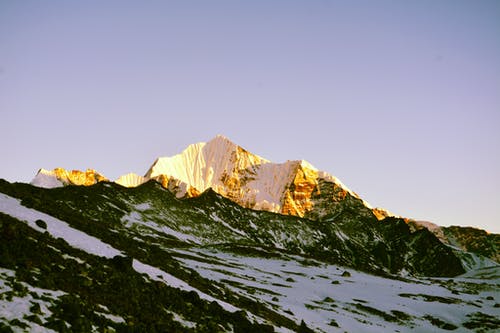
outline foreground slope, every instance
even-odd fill
[[[238,205],[209,189],[197,197],[181,200],[155,182],[151,181],[135,188],[128,189],[112,183],[99,183],[90,187],[85,186],[56,188],[49,190],[22,184],[4,184],[2,189],[5,193],[22,199],[24,204],[65,220],[74,219],[85,229],[93,224],[83,223],[82,219],[93,221],[98,224],[107,223],[131,225],[138,221],[148,221],[151,230],[142,231],[154,237],[165,230],[184,241],[204,245],[225,243],[274,248],[297,254],[303,254],[326,261],[380,274],[409,274],[432,276],[454,276],[465,272],[460,261],[449,247],[444,245],[431,233],[424,229],[412,233],[404,221],[397,218],[389,218],[379,221],[373,216],[360,217],[359,211],[365,206],[359,199],[339,206],[335,215],[328,216],[322,221],[314,221],[303,218],[247,209]],[[143,205],[139,212],[131,211],[131,204]]]
[[[356,332],[405,331],[411,332],[459,330],[464,332],[500,329],[500,323],[495,316],[498,312],[499,273],[497,265],[453,279],[394,277],[389,274],[394,267],[417,274],[427,274],[412,255],[426,256],[428,265],[443,258],[452,263],[453,255],[427,231],[410,233],[404,221],[374,221],[366,237],[379,244],[367,252],[356,252],[371,246],[365,237],[354,237],[359,233],[355,221],[345,218],[343,224],[325,223],[319,227],[317,222],[290,216],[247,210],[210,190],[193,199],[180,200],[153,181],[131,190],[112,183],[100,183],[90,187],[72,186],[47,190],[23,184],[12,184],[1,181],[0,187],[0,328],[4,331],[43,331],[50,329],[57,331],[98,331],[253,332],[280,331]],[[377,250],[384,255],[368,255],[390,240],[393,231],[378,229],[377,225],[404,230],[406,248],[384,245],[399,251]],[[455,275],[448,267],[434,275]],[[359,272],[354,267],[377,272],[380,276]],[[411,244],[419,244],[420,252],[411,254]]]

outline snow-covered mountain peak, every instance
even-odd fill
[[[119,177],[115,182],[126,187],[135,187],[151,179],[155,180],[175,194],[179,198],[196,196],[210,188],[216,192],[247,208],[270,211],[290,215],[305,216],[314,219],[333,213],[339,203],[350,198],[361,200],[357,195],[331,174],[319,170],[305,160],[291,160],[281,163],[274,163],[262,157],[251,153],[222,135],[218,135],[209,141],[192,144],[177,155],[157,158],[143,177],[132,173]],[[107,179],[93,170],[69,172],[63,169],[54,169],[53,171],[41,170],[32,182],[33,185],[44,187],[56,187],[69,184],[80,185],[90,185]],[[368,203],[361,201],[361,205],[377,216],[383,218],[383,214],[377,214]]]
[[[143,177],[134,173],[128,173],[128,174],[120,176],[115,182],[123,186],[128,187],[135,187],[140,185],[144,183],[149,179],[145,177]]]
[[[200,191],[204,191],[224,178],[240,169],[246,169],[263,163],[267,163],[268,161],[256,155],[250,153],[221,135],[219,135],[207,142],[202,142],[190,145],[183,151],[179,154],[169,157],[161,157],[156,160],[147,172],[145,178],[156,178],[162,175],[167,175],[188,184]]]
[[[208,145],[213,145],[218,146],[223,145],[227,145],[235,147],[239,146],[230,140],[230,139],[223,135],[219,134],[207,142],[205,143]]]
[[[348,195],[358,199],[356,194],[350,190],[335,177],[325,172],[320,171],[308,162],[304,160],[289,160],[283,163],[274,163],[250,152],[234,143],[223,135],[219,135],[205,143],[197,143],[189,146],[179,154],[171,157],[162,157],[156,160],[146,174],[144,179],[155,179],[168,188],[174,191],[178,197],[190,196],[189,193],[200,193],[210,188],[245,207],[261,210],[266,210],[291,215],[304,216],[316,209],[314,215],[322,216],[331,210],[326,206],[335,205],[335,200],[342,200]]]

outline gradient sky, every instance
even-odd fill
[[[384,207],[396,214],[446,225],[469,225],[500,233],[500,0],[391,1],[34,1],[1,0],[0,5],[0,179],[29,182],[39,168],[95,169],[112,179],[129,172],[144,174],[157,157],[174,155],[192,143],[208,140],[221,133],[250,151],[275,162],[303,159],[334,175],[374,206]]]

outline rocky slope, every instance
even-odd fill
[[[172,157],[158,158],[145,175],[149,179],[157,179],[161,177],[169,180],[173,179],[183,184],[176,193],[179,197],[190,195],[187,190],[193,188],[198,194],[209,188],[246,208],[276,212],[283,214],[317,219],[330,213],[332,208],[339,202],[349,197],[360,198],[333,176],[318,170],[304,160],[289,161],[282,163],[273,163],[261,157],[251,153],[222,136],[218,136],[208,142],[191,145],[181,153]]]
[[[498,309],[499,265],[468,271],[465,276],[453,277],[464,272],[459,257],[426,229],[412,232],[402,219],[390,217],[380,221],[369,214],[358,214],[359,209],[370,211],[359,198],[341,202],[335,213],[319,221],[244,208],[210,189],[193,198],[179,199],[156,182],[150,181],[134,188],[126,188],[110,182],[102,182],[89,186],[70,186],[48,189],[22,184],[13,184],[0,180],[0,328],[1,332],[42,331],[193,332],[372,332],[389,331],[412,332],[455,330],[477,332],[500,329],[500,322],[496,316]],[[442,275],[445,279],[425,277]]]
[[[134,223],[139,220],[144,220],[164,226],[180,239],[203,245],[228,243],[280,249],[291,253],[307,255],[326,261],[380,274],[410,274],[432,276],[454,276],[465,272],[459,260],[448,247],[439,242],[433,234],[425,230],[412,233],[402,218],[388,218],[379,222],[359,199],[342,203],[334,214],[321,222],[303,218],[247,209],[218,194],[210,188],[197,197],[180,200],[153,180],[135,188],[127,189],[112,183],[99,183],[93,186],[65,187],[48,190],[21,184],[10,185],[5,182],[0,191],[20,199],[24,204],[65,220],[78,214],[82,220],[107,221],[111,223]],[[144,211],[129,213],[137,205],[144,205]]]
[[[475,253],[499,263],[500,263],[500,235],[489,233],[484,230],[470,227],[462,227],[458,226],[442,227],[430,222],[424,221],[418,221],[410,220],[408,223],[412,231],[419,230],[424,228],[430,231],[443,243],[455,248],[468,252]]]

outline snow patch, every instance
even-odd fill
[[[169,227],[164,225],[160,225],[156,223],[151,221],[148,221],[143,223],[143,225],[148,227],[158,232],[168,235],[172,236],[182,241],[186,242],[190,242],[198,244],[201,243],[200,239],[196,237],[189,234],[183,233],[179,231],[177,231]]]
[[[81,249],[88,253],[104,257],[110,258],[123,253],[98,239],[72,227],[67,223],[49,215],[21,205],[20,200],[11,197],[4,194],[0,193],[0,210],[6,214],[26,222],[32,228],[42,233],[46,231],[54,238],[62,238],[72,246]],[[43,220],[47,226],[46,230],[40,227],[36,224],[37,220]]]
[[[135,225],[147,227],[157,232],[172,236],[182,241],[196,243],[200,243],[200,239],[194,236],[173,229],[165,225],[160,225],[143,217],[140,213],[136,211],[132,211],[127,215],[123,216],[121,220],[125,225],[125,227],[130,228]],[[149,204],[145,203],[144,204],[136,205],[135,208],[139,210],[145,211],[151,208]]]
[[[193,329],[196,328],[197,324],[197,323],[187,320],[182,316],[175,312],[171,311],[166,311],[169,313],[173,315],[173,320],[179,323],[184,327]]]
[[[134,206],[135,209],[140,211],[144,211],[152,209],[151,208],[151,204],[147,202],[139,204],[138,204]]]
[[[247,235],[246,233],[238,229],[234,228],[222,219],[214,212],[210,214],[210,217],[216,222],[220,223],[228,229],[229,229],[237,234],[241,236],[246,237]]]
[[[12,296],[10,299],[3,294],[12,292],[12,289],[5,280],[10,277],[14,277],[16,272],[0,267],[0,301],[0,323],[8,324],[9,321],[16,319],[29,326],[29,332],[54,332],[54,331],[23,318],[27,316],[35,315],[40,318],[42,323],[46,323],[48,318],[53,314],[49,309],[53,301],[55,301],[61,296],[65,294],[64,292],[45,289],[35,287],[23,282],[18,282],[28,291],[21,296]],[[38,304],[40,313],[33,313],[31,309],[34,304]],[[12,327],[15,331],[17,327]],[[20,331],[25,331],[25,329],[21,329]]]
[[[109,320],[115,323],[124,323],[126,322],[124,318],[120,316],[111,314],[110,313],[106,313],[98,312],[96,311],[95,313],[100,316],[104,317]]]
[[[160,269],[147,264],[145,264],[135,259],[133,261],[133,268],[138,272],[147,274],[151,279],[156,281],[160,281],[172,287],[180,289],[186,291],[194,291],[198,294],[201,299],[204,299],[210,302],[216,301],[219,305],[227,311],[232,312],[242,310],[230,304],[223,301],[217,299],[191,286],[185,282],[167,273]]]

